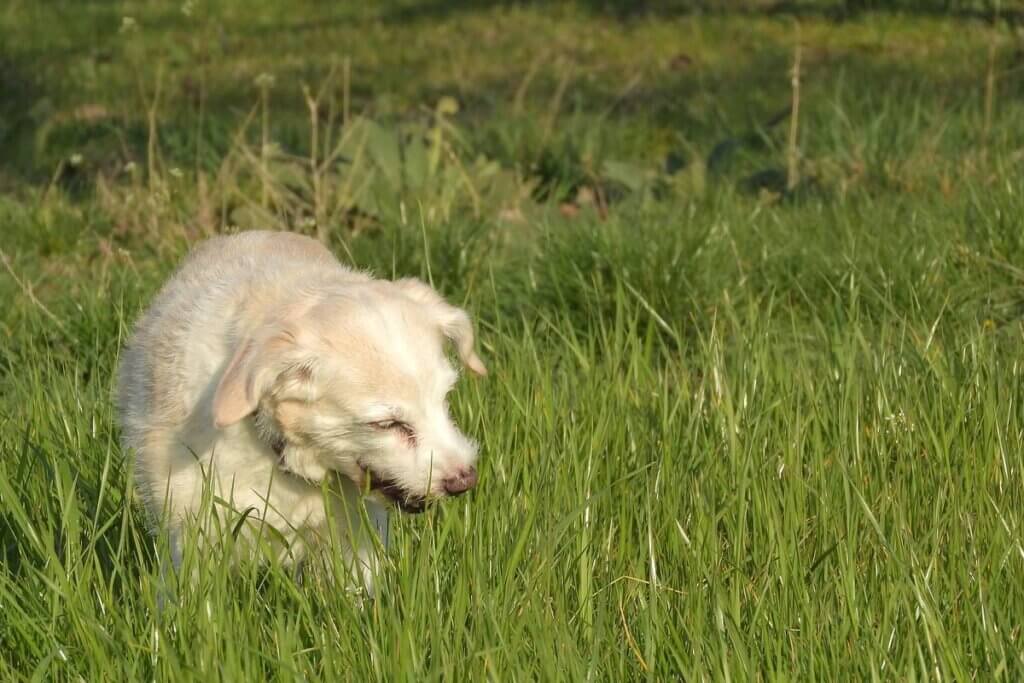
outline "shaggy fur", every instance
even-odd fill
[[[476,446],[451,423],[445,398],[459,376],[445,357],[444,342],[451,339],[464,363],[478,375],[487,372],[474,350],[472,326],[465,312],[446,303],[433,289],[418,280],[382,281],[345,268],[317,241],[289,233],[251,232],[209,240],[198,247],[161,291],[140,320],[121,357],[117,402],[125,447],[134,453],[136,484],[154,521],[168,527],[176,568],[186,537],[216,553],[221,529],[235,530],[239,526],[224,515],[246,515],[242,537],[259,536],[262,523],[274,527],[284,560],[299,558],[305,549],[331,535],[330,522],[347,558],[370,579],[372,533],[365,520],[383,529],[390,505],[416,512],[433,499],[464,492],[476,483]]]

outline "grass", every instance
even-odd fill
[[[5,680],[728,679],[1018,679],[1023,675],[1024,493],[1024,247],[1019,40],[1006,22],[976,20],[969,2],[944,15],[928,3],[834,18],[831,6],[811,3],[799,16],[758,10],[618,12],[616,3],[529,5],[386,3],[373,10],[317,3],[194,3],[192,10],[142,3],[16,2],[0,11],[0,71],[11,86],[0,103],[0,226],[0,629],[0,678]],[[162,541],[147,534],[118,442],[109,394],[119,346],[136,315],[196,238],[250,223],[323,234],[341,258],[384,275],[421,275],[475,314],[490,378],[460,383],[452,407],[462,427],[482,442],[480,487],[419,517],[396,517],[379,600],[362,602],[337,578],[329,552],[298,583],[280,568],[251,566],[235,572],[196,556],[199,579],[163,611],[156,609]],[[322,163],[340,134],[345,106],[402,140],[398,167],[371,153],[352,167]],[[785,190],[788,124],[767,125],[787,104],[795,17],[804,43],[798,144],[800,185]],[[437,171],[427,176],[410,162],[410,142],[441,131]],[[371,204],[337,189],[363,175],[377,180]],[[317,104],[317,145],[301,83],[329,91]],[[257,75],[273,74],[264,134]],[[455,97],[459,111],[440,117],[434,108],[443,95]],[[338,211],[318,210],[317,197],[337,200]],[[119,33],[124,14],[139,28]]]

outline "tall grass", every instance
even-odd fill
[[[418,518],[397,517],[379,599],[362,603],[335,576],[330,555],[298,584],[287,570],[253,567],[230,573],[212,557],[198,558],[202,578],[163,613],[156,609],[161,547],[146,535],[115,438],[107,389],[120,335],[148,286],[127,275],[118,299],[105,292],[79,297],[65,337],[41,314],[17,331],[3,350],[4,389],[0,471],[4,560],[0,581],[4,675],[97,679],[219,675],[225,679],[443,676],[577,678],[789,675],[818,678],[919,675],[963,678],[1020,672],[1021,548],[1021,327],[980,318],[977,291],[983,279],[1013,285],[1013,273],[979,260],[965,265],[933,236],[906,236],[916,247],[886,262],[871,250],[898,250],[898,240],[837,241],[828,236],[806,246],[802,262],[778,246],[835,217],[821,207],[755,217],[712,204],[679,221],[638,231],[630,220],[585,226],[547,225],[541,248],[525,262],[490,260],[473,285],[433,268],[438,285],[476,310],[494,374],[459,387],[454,409],[460,423],[483,442],[481,487]],[[657,249],[607,249],[604,241],[650,239]],[[360,252],[358,257],[387,271],[398,254]],[[932,210],[928,222],[955,238],[958,223]],[[741,255],[734,254],[733,229],[750,231]],[[575,269],[596,248],[604,268]],[[884,210],[860,206],[869,224],[885,220]]]
[[[755,130],[757,143],[723,123],[704,141],[690,142],[692,175],[608,196],[609,205],[587,205],[579,188],[604,192],[603,161],[636,147],[660,154],[658,125],[638,111],[619,112],[620,132],[585,107],[556,111],[548,134],[527,115],[498,116],[477,128],[432,100],[426,115],[393,124],[404,135],[442,141],[431,173],[387,166],[392,120],[372,119],[378,138],[343,151],[360,175],[384,177],[371,204],[356,205],[349,166],[326,163],[351,127],[328,126],[327,102],[310,93],[292,146],[272,117],[281,92],[266,90],[248,128],[245,110],[216,122],[227,143],[208,151],[214,163],[136,158],[135,171],[103,175],[83,197],[58,181],[48,192],[27,187],[0,199],[0,219],[7,233],[0,319],[0,678],[5,680],[728,679],[1020,679],[1024,581],[1024,369],[1022,197],[1009,88],[984,87],[950,104],[925,86],[956,76],[935,72],[919,90],[904,88],[906,76],[856,62],[825,87],[815,76],[814,42],[829,33],[851,43],[877,29],[870,19],[841,31],[826,22],[804,22],[800,127],[784,142],[770,131]],[[257,224],[321,234],[341,258],[384,276],[418,274],[474,313],[491,376],[459,384],[451,407],[459,424],[481,442],[480,486],[417,517],[396,515],[377,598],[367,601],[344,582],[329,548],[298,578],[276,565],[229,568],[216,557],[186,551],[197,581],[165,592],[166,540],[147,533],[111,412],[111,377],[126,329],[193,239],[234,226],[246,215]],[[736,34],[791,36],[791,23],[712,18],[704,60],[730,52]],[[817,180],[794,191],[747,193],[738,179],[750,170],[798,158],[800,175]],[[565,19],[559,12],[494,10],[515,31]],[[914,30],[945,37],[950,27],[919,18],[898,25],[907,43],[927,44]],[[979,84],[995,80],[987,33],[979,45]],[[472,199],[488,196],[523,200],[519,217]],[[714,168],[709,156],[719,140],[734,141],[727,167]],[[173,158],[173,136],[154,128],[157,151]],[[789,42],[777,55],[784,103]],[[648,48],[633,34],[608,49]],[[968,68],[941,52],[955,75]],[[687,108],[713,101],[702,89]],[[661,26],[631,27],[661,37]]]

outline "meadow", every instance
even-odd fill
[[[191,0],[181,3],[8,0],[0,18],[0,680],[1020,680],[1024,675],[1024,59],[1023,6],[1013,2],[653,2],[497,3],[417,0],[352,3]],[[254,565],[235,570],[187,552],[198,578],[157,609],[163,539],[149,535],[119,440],[110,397],[119,348],[140,310],[193,244],[209,234],[254,228],[293,230],[321,238],[345,261],[383,276],[420,276],[473,314],[490,377],[460,380],[451,404],[459,425],[482,444],[478,489],[417,516],[396,516],[377,600],[354,597],[326,551],[297,582],[287,569]]]

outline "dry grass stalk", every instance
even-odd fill
[[[988,58],[985,83],[984,106],[983,133],[983,141],[986,145],[989,141],[993,114],[996,86],[996,46],[994,38],[989,44]]]
[[[787,149],[787,190],[791,191],[795,189],[799,182],[799,165],[798,136],[800,93],[801,44],[800,25],[796,23],[796,37],[791,74],[791,91],[792,95],[789,133]]]

